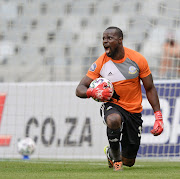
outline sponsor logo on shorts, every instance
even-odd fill
[[[109,110],[113,108],[114,107],[110,106],[105,110]]]
[[[130,66],[129,69],[129,74],[134,74],[138,71],[137,70],[134,66]]]

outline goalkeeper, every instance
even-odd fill
[[[108,102],[102,104],[100,111],[103,118],[107,126],[107,137],[109,142],[109,146],[106,146],[104,150],[108,160],[109,167],[114,169],[114,171],[122,170],[122,164],[130,167],[134,165],[138,150],[140,145],[142,126],[141,112],[142,110],[142,94],[140,80],[143,83],[148,100],[151,105],[155,115],[155,123],[151,132],[155,137],[161,134],[163,130],[163,120],[160,108],[159,100],[148,64],[145,58],[139,53],[123,46],[123,32],[117,27],[108,27],[103,34],[103,44],[105,51],[90,67],[85,77],[80,82],[76,89],[76,95],[81,98],[88,98],[92,97],[98,99],[99,95],[98,91],[101,90],[101,93]],[[108,79],[113,83],[114,89],[114,93],[111,99],[109,100],[112,91],[103,90],[103,85],[97,87],[93,89],[88,87],[91,82],[98,77],[102,77]],[[120,143],[121,145],[121,152],[120,149]]]

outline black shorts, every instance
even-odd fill
[[[105,103],[101,106],[100,113],[103,118],[105,124],[106,122],[107,116],[113,113],[117,113],[121,116],[122,120],[121,136],[120,141],[121,139],[122,156],[126,158],[136,158],[137,153],[140,145],[141,136],[142,128],[142,124],[143,122],[141,118],[142,117],[141,113],[131,113],[127,111],[121,107],[115,104],[111,103],[107,102],[109,103]]]

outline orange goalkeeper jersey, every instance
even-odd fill
[[[139,53],[133,50],[124,47],[125,53],[125,55],[123,59],[119,60],[114,60],[109,57],[105,53],[98,58],[91,66],[88,71],[86,75],[93,80],[99,77],[103,77],[110,80],[113,83],[115,91],[111,102],[120,106],[126,110],[132,113],[140,113],[142,110],[142,93],[141,89],[140,78],[143,78],[148,76],[151,72],[149,68],[148,64],[145,58]]]

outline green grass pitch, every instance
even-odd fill
[[[2,160],[0,163],[0,179],[34,179],[32,178],[41,179],[48,179],[52,178],[57,179],[99,179],[109,179],[113,178],[127,179],[131,178],[132,179],[174,179],[180,179],[180,162],[166,161],[146,161],[137,160],[135,165],[132,167],[124,167],[122,172],[115,172],[107,166],[107,161],[101,160],[99,161],[95,160],[83,161],[85,160],[79,161],[74,160],[72,161],[54,161],[34,160],[24,161],[16,160],[10,161],[12,160]]]

